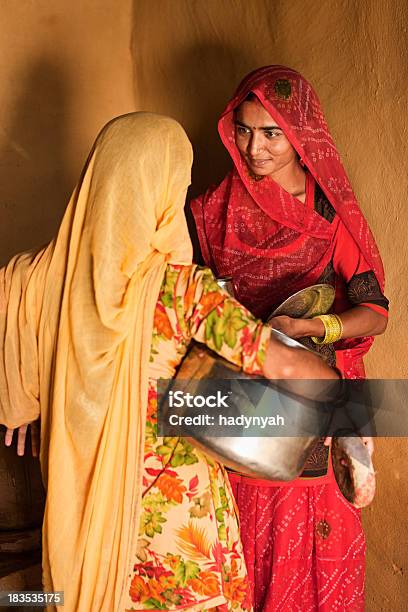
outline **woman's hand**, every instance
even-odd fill
[[[5,436],[5,446],[11,446],[13,439],[14,432],[17,432],[17,455],[22,456],[25,454],[25,448],[27,432],[28,427],[30,426],[32,456],[37,457],[39,453],[39,446],[40,440],[38,420],[30,423],[25,424],[16,429],[7,429]]]
[[[387,325],[387,321],[386,317],[365,306],[358,306],[341,313],[340,316],[343,326],[342,339],[352,338],[370,335],[377,335],[383,333]],[[270,319],[269,325],[294,339],[313,336],[322,337],[326,334],[323,322],[319,318],[303,319],[297,319],[287,316],[281,315]]]
[[[318,336],[324,336],[324,326],[320,319],[307,319],[293,318],[285,315],[281,315],[271,319],[269,323],[271,327],[281,332],[294,339],[296,339],[314,335]]]
[[[339,380],[340,376],[336,370],[327,365],[323,359],[318,354],[300,347],[288,347],[277,339],[271,334],[266,352],[263,368],[263,372],[266,378],[273,380],[281,380],[290,379],[310,381],[312,383],[318,380]]]
[[[309,400],[321,402],[331,402],[339,397],[341,389],[339,385],[340,377],[338,371],[328,365],[318,354],[300,347],[289,347],[278,340],[271,334],[263,367],[263,373],[265,377],[275,382],[279,388]]]

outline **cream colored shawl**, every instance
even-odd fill
[[[0,422],[13,429],[41,415],[41,465],[47,492],[43,542],[44,589],[65,591],[65,610],[80,612],[123,610],[125,577],[130,573],[130,556],[137,538],[147,397],[148,363],[155,305],[167,262],[191,264],[191,246],[183,211],[185,195],[190,179],[192,149],[182,127],[172,119],[148,113],[134,113],[114,119],[100,133],[70,202],[57,237],[41,252],[17,255],[0,274]]]

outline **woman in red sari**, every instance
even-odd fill
[[[191,202],[204,261],[219,276],[232,276],[236,298],[264,320],[288,296],[308,286],[323,282],[333,284],[336,296],[332,311],[338,324],[334,343],[314,346],[334,359],[346,378],[364,378],[363,357],[372,345],[373,337],[386,329],[388,302],[383,293],[384,275],[380,256],[373,237],[359,207],[325,121],[319,100],[308,82],[296,71],[280,66],[268,66],[254,71],[244,79],[219,120],[219,134],[235,165],[219,186]],[[251,479],[234,473],[230,477],[240,512],[241,532],[249,575],[253,586],[255,611],[362,611],[364,607],[364,581],[365,543],[360,514],[340,493],[332,471],[328,447],[321,443],[315,450],[300,478],[290,484]],[[295,338],[331,340],[325,319],[304,320],[281,316],[273,320],[273,326]]]

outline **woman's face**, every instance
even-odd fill
[[[251,171],[255,174],[261,176],[269,176],[276,180],[280,174],[285,173],[298,165],[298,155],[276,122],[258,100],[244,101],[237,109],[235,113],[235,139],[236,145]]]

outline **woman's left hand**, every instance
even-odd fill
[[[17,455],[22,456],[25,454],[26,439],[27,435],[27,430],[30,425],[31,441],[31,448],[33,457],[37,457],[39,453],[39,442],[40,438],[39,427],[39,421],[35,421],[30,423],[25,424],[16,429],[7,429],[5,436],[5,446],[11,446],[13,439],[14,432],[17,431]]]

